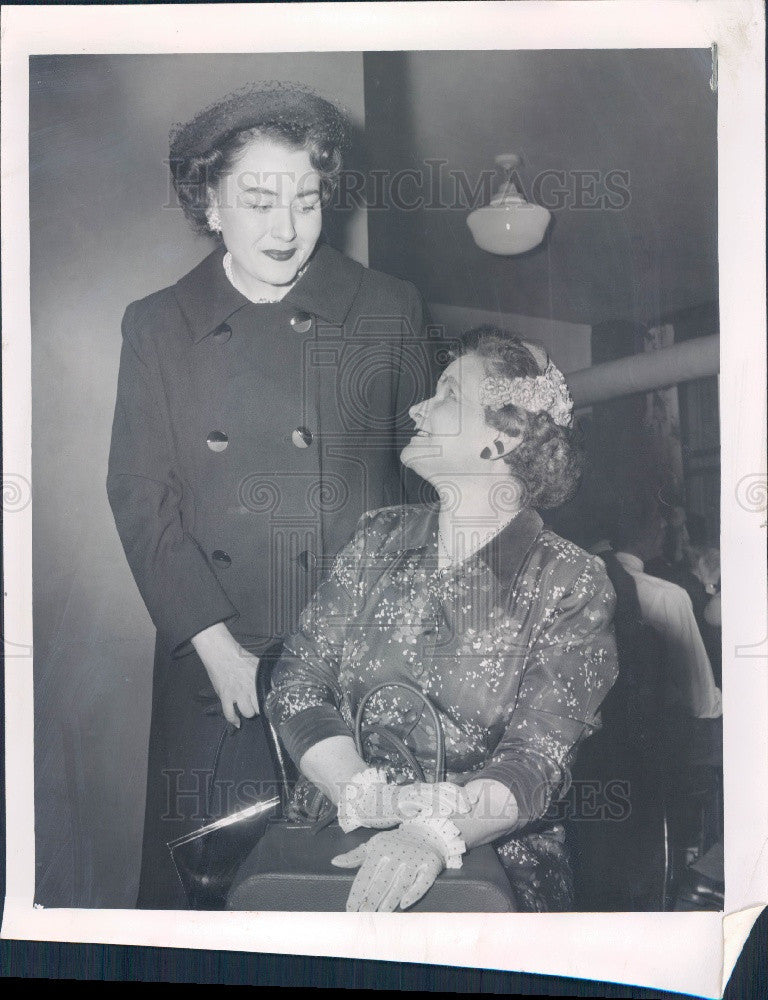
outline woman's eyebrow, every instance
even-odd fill
[[[271,189],[260,186],[249,186],[241,188],[243,193],[252,193],[263,194],[277,197],[278,192]]]
[[[241,188],[241,193],[247,193],[260,194],[275,197],[279,197],[279,192],[259,185],[254,185]],[[301,191],[296,194],[296,198],[300,199],[315,196],[321,193],[319,187],[312,187]]]

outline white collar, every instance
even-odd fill
[[[615,554],[616,558],[627,571],[644,572],[644,563],[640,558],[633,554],[625,552],[616,552]]]

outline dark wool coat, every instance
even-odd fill
[[[109,499],[130,567],[157,631],[147,806],[140,906],[181,906],[185,904],[165,844],[200,824],[205,816],[221,815],[250,803],[237,793],[239,780],[268,781],[273,775],[260,720],[245,722],[238,733],[228,731],[206,671],[188,640],[208,626],[224,620],[238,640],[258,656],[279,646],[280,638],[294,629],[299,615],[338,550],[349,540],[363,511],[401,501],[403,490],[398,455],[409,406],[431,393],[439,337],[426,328],[422,300],[413,285],[365,268],[321,243],[304,274],[280,303],[252,304],[229,283],[222,266],[223,246],[175,284],[128,306],[123,322],[123,341],[107,483]],[[219,746],[222,752],[215,779],[230,782],[231,795],[205,794]]]

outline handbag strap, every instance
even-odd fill
[[[279,777],[282,803],[284,810],[289,800],[289,790],[296,781],[295,767],[283,747],[276,727],[266,711],[266,702],[271,686],[271,680],[272,672],[279,659],[280,647],[276,647],[261,656],[256,679],[256,689],[260,718],[265,726],[268,747]]]
[[[361,734],[363,742],[375,736],[382,743],[388,743],[414,772],[416,780],[422,782],[426,781],[424,770],[414,754],[400,738],[383,726],[367,726],[362,729]]]
[[[210,782],[206,782],[204,794],[204,826],[212,821],[211,808],[211,795],[216,783],[218,777],[218,773],[223,747],[227,739],[236,732],[235,728],[228,723],[219,738],[215,752],[212,772]]]
[[[426,694],[414,685],[406,681],[387,681],[374,686],[364,695],[359,704],[356,714],[354,728],[354,738],[357,751],[364,760],[363,731],[363,719],[365,708],[372,697],[383,690],[393,688],[406,690],[418,698],[431,716],[435,732],[435,767],[433,781],[439,783],[445,780],[445,744],[443,728],[440,718],[433,704]],[[377,732],[381,733],[381,727],[375,727]]]

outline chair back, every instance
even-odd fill
[[[269,651],[260,658],[256,682],[257,701],[261,718],[264,722],[269,750],[281,787],[282,810],[284,814],[292,790],[298,778],[298,770],[282,745],[276,728],[266,712],[266,702],[271,686],[273,670],[279,659],[282,645]]]

